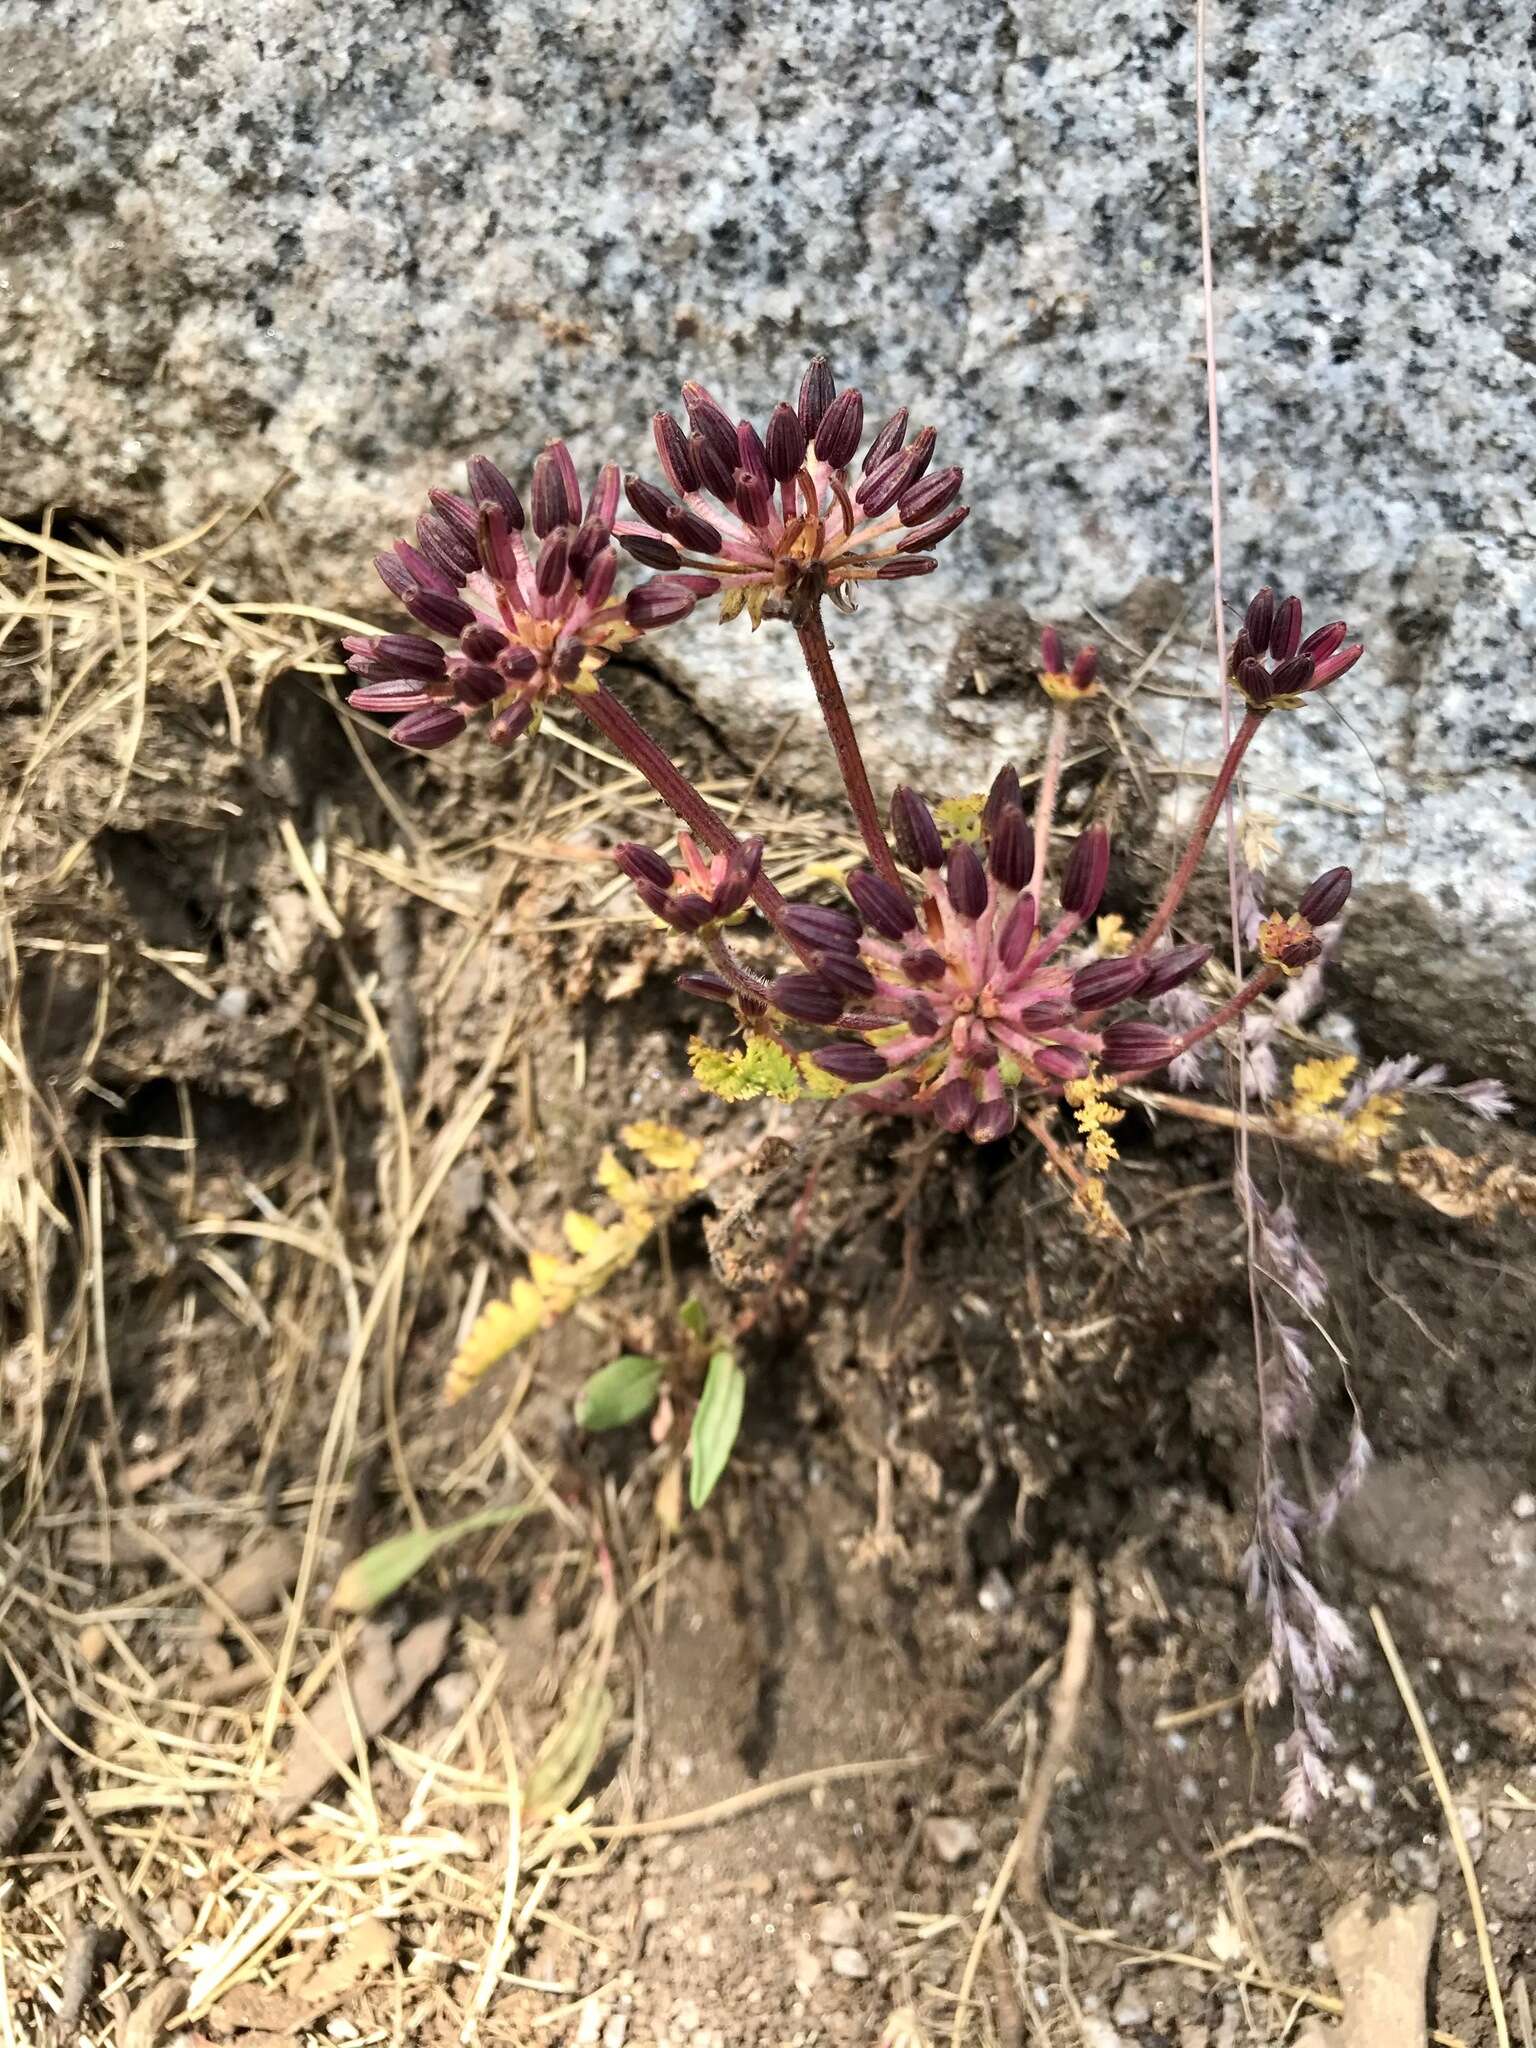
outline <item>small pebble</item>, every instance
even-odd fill
[[[924,1822],[924,1833],[928,1846],[940,1862],[953,1866],[976,1854],[981,1846],[976,1826],[968,1820],[945,1816],[934,1816]]]
[[[1394,1874],[1403,1882],[1421,1891],[1433,1893],[1438,1889],[1440,1873],[1440,1851],[1437,1843],[1406,1844],[1394,1852],[1390,1859],[1390,1866]]]
[[[832,1904],[823,1908],[816,1918],[816,1938],[825,1948],[836,1948],[854,1945],[862,1931],[860,1919],[857,1911],[843,1904]]]
[[[993,1566],[986,1574],[982,1580],[977,1593],[977,1602],[983,1611],[992,1615],[999,1615],[1007,1612],[1012,1608],[1015,1598],[1014,1590],[1000,1570]]]
[[[1152,2016],[1151,2008],[1139,1988],[1129,1984],[1122,1993],[1114,2008],[1112,2017],[1117,2027],[1128,2028],[1141,2026],[1150,2023]]]
[[[860,1980],[868,1978],[871,1974],[869,1961],[861,1951],[851,1945],[835,1948],[830,1957],[830,1965],[833,1973],[842,1978]]]
[[[1512,1512],[1515,1518],[1522,1521],[1536,1519],[1536,1494],[1529,1492],[1523,1492],[1512,1502]]]

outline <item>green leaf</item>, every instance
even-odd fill
[[[696,1511],[703,1507],[726,1468],[740,1428],[745,1401],[745,1377],[730,1350],[713,1353],[691,1433],[690,1502]]]
[[[637,1354],[624,1354],[596,1372],[585,1382],[576,1402],[576,1418],[581,1429],[599,1431],[620,1427],[647,1413],[655,1404],[663,1369],[660,1361]]]
[[[681,1305],[678,1312],[679,1320],[689,1333],[701,1342],[708,1337],[708,1318],[703,1305],[696,1297],[691,1297]]]
[[[387,1539],[360,1554],[344,1569],[332,1595],[331,1604],[338,1611],[362,1615],[381,1603],[421,1571],[442,1549],[477,1531],[515,1524],[536,1508],[537,1502],[524,1502],[513,1506],[488,1509],[436,1529],[413,1529]]]

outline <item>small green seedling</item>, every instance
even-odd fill
[[[689,1433],[690,1459],[689,1498],[695,1511],[703,1508],[725,1471],[738,1436],[744,1410],[746,1381],[731,1344],[712,1334],[703,1304],[690,1298],[678,1311],[679,1339],[676,1356],[668,1361],[635,1353],[621,1355],[590,1376],[576,1399],[576,1420],[583,1429],[594,1432],[621,1427],[654,1413],[653,1435],[663,1443],[672,1433],[677,1406],[694,1408]],[[688,1389],[703,1382],[694,1400]]]

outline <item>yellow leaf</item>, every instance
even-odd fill
[[[1134,942],[1132,934],[1126,929],[1123,917],[1117,913],[1111,913],[1098,918],[1096,922],[1096,936],[1099,953],[1104,958],[1120,957],[1129,953]]]
[[[833,859],[815,860],[806,864],[803,874],[806,880],[823,880],[842,888],[853,868],[861,864],[863,856],[855,854]]]
[[[772,1039],[752,1035],[741,1050],[714,1049],[696,1038],[690,1042],[689,1061],[698,1086],[726,1101],[754,1100],[765,1095],[781,1101],[794,1101],[806,1092],[791,1056]]]
[[[599,1187],[626,1213],[648,1212],[648,1202],[640,1182],[619,1160],[616,1154],[610,1149],[604,1152],[600,1160],[596,1176]]]
[[[606,1239],[606,1227],[590,1216],[576,1210],[566,1210],[563,1220],[563,1231],[570,1248],[580,1257],[593,1253]]]
[[[537,1290],[521,1276],[513,1284],[510,1299],[487,1303],[448,1369],[444,1391],[445,1404],[451,1405],[464,1397],[483,1376],[506,1355],[533,1335],[542,1326],[545,1306]]]
[[[534,1249],[528,1257],[529,1276],[538,1293],[547,1300],[554,1301],[569,1293],[579,1280],[576,1270],[563,1261],[549,1254]]]
[[[1343,1095],[1357,1064],[1355,1057],[1343,1055],[1333,1059],[1318,1059],[1299,1063],[1291,1077],[1292,1110],[1302,1114],[1320,1114]]]
[[[702,1148],[700,1144],[675,1128],[659,1122],[642,1121],[624,1126],[620,1134],[627,1145],[657,1170],[678,1170],[690,1173],[697,1163]]]

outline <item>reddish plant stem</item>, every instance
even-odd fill
[[[1211,831],[1224,804],[1240,762],[1263,720],[1264,714],[1250,709],[1233,739],[1200,812],[1182,857],[1151,921],[1132,948],[1130,958],[1145,955],[1167,927],[1182,900],[1205,849]]]
[[[1068,712],[1064,705],[1056,703],[1053,707],[1044,767],[1034,816],[1033,869],[1027,893],[1033,894],[1038,904],[1042,902],[1046,867],[1049,856],[1050,837],[1058,795],[1068,729]]]
[[[817,600],[796,619],[796,632],[851,805],[869,856],[877,872],[899,888],[901,884],[894,857],[886,838],[843,694],[837,677]]]
[[[1176,1039],[1169,1059],[1178,1057],[1234,1019],[1281,977],[1282,969],[1277,965],[1270,964],[1262,967],[1202,1023]],[[1139,1074],[1155,1071],[1169,1061],[1163,1060],[1152,1065],[1125,1070],[1105,1080],[1106,1087],[1115,1087]]]
[[[593,724],[649,782],[667,805],[713,853],[730,853],[740,844],[737,836],[679,769],[666,752],[601,683],[592,692],[571,695]],[[814,952],[797,942],[784,928],[785,899],[765,873],[760,872],[751,892],[753,900],[779,934],[809,967],[815,964]]]
[[[767,983],[754,974],[740,962],[722,935],[717,931],[704,934],[703,944],[710,959],[724,979],[740,994],[762,1003],[772,1005]]]

